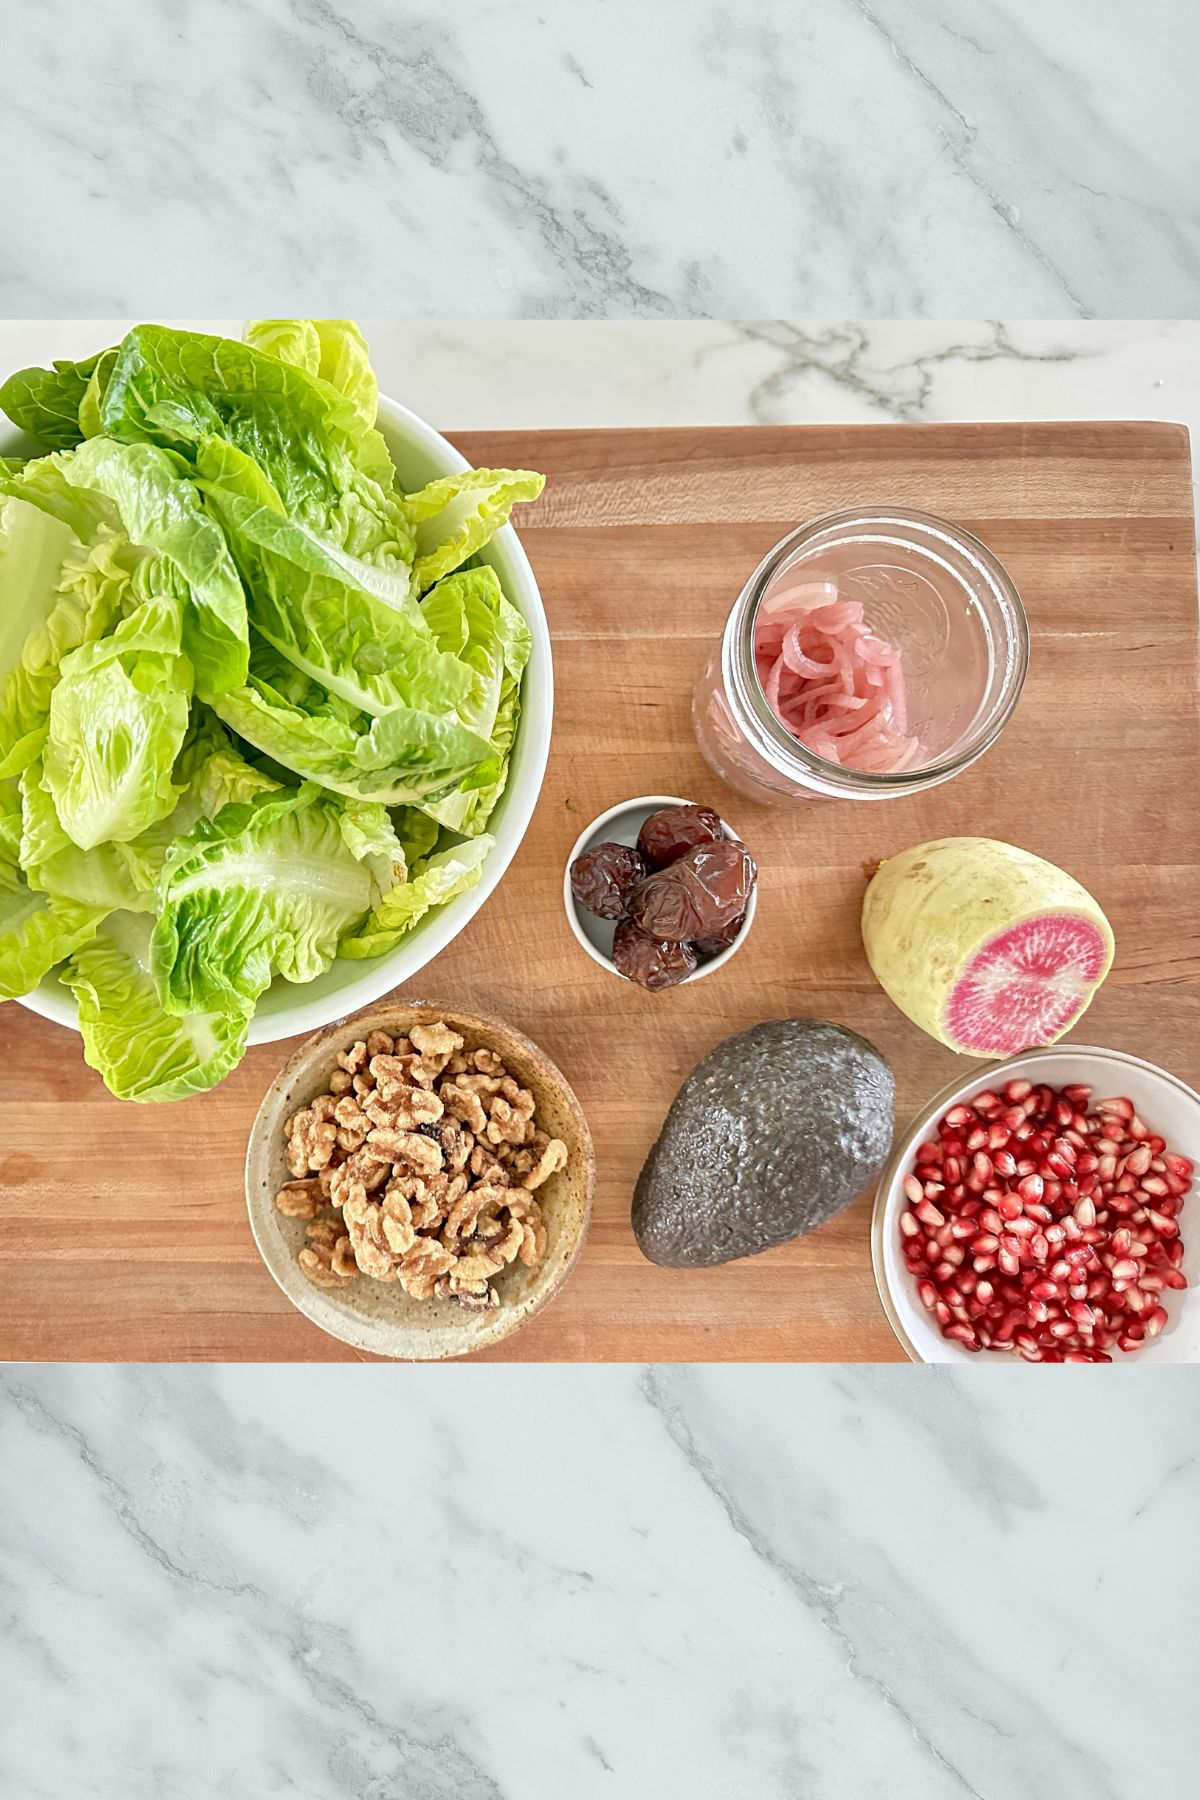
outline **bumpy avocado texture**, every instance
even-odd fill
[[[638,1179],[631,1220],[641,1250],[652,1262],[671,1267],[711,1266],[766,1250],[820,1226],[874,1183],[889,1152],[893,1134],[894,1080],[887,1061],[867,1040],[835,1024],[810,1018],[765,1022],[722,1042],[697,1065],[678,1093]]]

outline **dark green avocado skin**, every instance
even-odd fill
[[[767,1021],[722,1042],[697,1065],[678,1093],[637,1181],[631,1219],[640,1249],[652,1262],[669,1267],[707,1267],[760,1252],[813,1230],[837,1213],[875,1182],[892,1146],[895,1086],[889,1064],[868,1040],[834,1023],[810,1019]]]

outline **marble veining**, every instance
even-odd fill
[[[660,1800],[1129,1800],[1191,1792],[1200,1742],[1193,1705],[1198,1575],[1191,1545],[1200,1490],[1200,1399],[1187,1371],[1115,1372],[1066,1384],[1037,1370],[735,1369],[128,1368],[11,1368],[0,1377],[1,1793],[19,1800],[161,1800],[287,1795],[312,1800]]]
[[[446,430],[638,425],[1112,418],[1159,418],[1184,422],[1200,437],[1200,324],[1193,320],[1100,321],[952,320],[569,321],[471,320],[425,322],[364,319],[382,390]],[[0,372],[58,357],[74,358],[117,340],[137,320],[129,316],[94,320],[0,321]],[[168,317],[168,323],[239,336],[242,320]]]
[[[554,7],[472,0],[441,12],[334,0],[167,0],[90,10],[54,0],[14,16],[0,73],[0,146],[22,178],[8,185],[0,296],[7,314],[238,307],[249,294],[287,296],[287,310],[441,316],[644,319],[779,315],[1109,317],[1195,314],[1200,293],[1200,190],[1191,77],[1200,60],[1200,12],[1178,0],[1143,0],[1136,12],[1074,0],[817,0],[763,0],[749,11],[726,0],[567,0]]]

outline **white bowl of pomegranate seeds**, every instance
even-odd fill
[[[873,1223],[873,1264],[880,1295],[893,1327],[910,1358],[924,1362],[986,1361],[990,1352],[1029,1362],[1200,1362],[1200,1300],[1196,1299],[1200,1205],[1193,1169],[1200,1160],[1200,1096],[1174,1076],[1138,1058],[1113,1050],[1066,1044],[1032,1052],[975,1072],[933,1098],[897,1144],[878,1190]]]

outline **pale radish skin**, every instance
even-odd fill
[[[952,838],[920,844],[884,861],[868,886],[862,908],[862,935],[870,967],[891,999],[916,1025],[943,1044],[971,1056],[1005,1055],[1056,1041],[1077,1021],[1110,970],[1115,946],[1111,928],[1095,899],[1070,874],[1018,847],[983,838]]]

